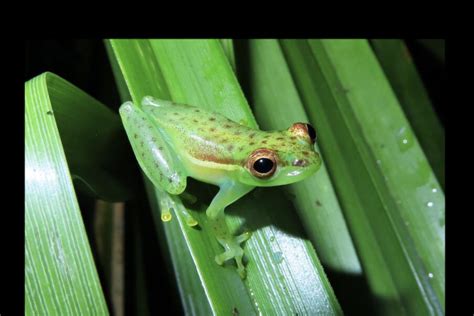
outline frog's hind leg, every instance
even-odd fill
[[[160,131],[160,129],[150,117],[138,107],[131,102],[126,102],[120,107],[119,111],[127,134],[138,162],[143,171],[155,186],[171,194],[181,194],[184,190],[186,186],[186,175],[180,161],[176,158],[176,154],[168,144]]]
[[[175,153],[168,144],[161,133],[159,128],[149,115],[130,102],[126,102],[121,106],[119,111],[133,150],[142,169],[157,189],[156,190],[160,202],[161,218],[164,222],[171,220],[173,210],[180,212],[189,226],[194,226],[199,223],[193,218],[182,204],[178,197],[170,196],[164,192],[174,195],[183,194],[186,200],[196,201],[183,192],[186,186],[186,173]]]

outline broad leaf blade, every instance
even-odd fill
[[[228,208],[227,213],[233,215],[229,222],[233,229],[238,228],[245,217],[246,226],[257,230],[244,248],[249,260],[248,268],[248,277],[244,283],[238,276],[233,265],[228,265],[224,268],[217,266],[213,260],[214,255],[222,251],[214,238],[209,232],[204,212],[206,205],[201,205],[198,210],[190,210],[203,228],[200,232],[188,227],[179,216],[175,216],[171,222],[162,224],[169,239],[183,238],[193,260],[195,272],[186,282],[180,280],[183,291],[189,290],[185,284],[193,283],[192,278],[199,278],[211,309],[215,314],[237,312],[242,314],[298,312],[302,314],[309,313],[340,314],[340,308],[324,275],[310,243],[287,233],[298,235],[302,232],[298,222],[291,212],[291,204],[282,198],[279,189],[273,190],[257,190],[257,200],[250,195]],[[111,44],[134,102],[140,102],[142,97],[149,94],[159,98],[169,98],[176,102],[196,105],[219,112],[236,121],[255,127],[256,124],[219,42],[215,40],[183,41],[160,40],[147,43],[143,41],[114,41]],[[154,91],[145,89],[142,85],[143,81],[150,82],[152,77],[158,77],[162,79]],[[142,61],[134,62],[144,52],[142,58],[151,64],[141,71]],[[205,186],[197,184],[197,195],[201,200]],[[134,76],[138,73],[142,73],[140,79]],[[170,225],[176,229],[171,233]],[[149,75],[150,68],[155,72]],[[170,248],[171,253],[177,250]],[[192,267],[188,267],[188,271],[192,271]],[[168,87],[162,90],[158,87]]]
[[[400,107],[366,41],[283,41],[283,46],[308,114],[320,131],[320,145],[335,186],[363,266],[374,294],[378,299],[381,310],[388,314],[443,314],[444,304],[444,195]]]
[[[230,64],[234,70],[236,69],[236,65],[234,47],[233,40],[231,39],[221,39],[221,44],[225,53]]]
[[[426,90],[413,62],[407,47],[403,41],[399,40],[372,40],[372,44],[378,59],[381,64],[386,75],[417,137],[440,183],[444,187],[445,141],[444,130],[434,110]]]
[[[81,102],[90,110],[88,123],[100,121],[102,108],[98,110],[90,107],[103,106],[78,89],[56,76],[46,73],[27,82],[25,88],[25,190],[26,194],[25,207],[25,288],[26,314],[37,315],[92,314],[106,315],[108,312],[97,274],[76,198],[66,158],[67,148],[63,147],[58,127],[60,119],[55,117],[75,112],[74,108],[68,112],[67,108]],[[118,191],[121,195],[127,190],[122,190],[118,183],[119,190],[99,188],[94,192],[102,192],[113,197]],[[70,117],[71,121],[78,125],[86,122]],[[70,132],[75,131],[75,124],[68,127]],[[92,136],[86,132],[82,136]]]
[[[292,196],[306,229],[317,249],[319,255],[325,266],[341,272],[352,273],[361,273],[361,268],[334,191],[324,163],[320,170],[313,176],[302,182],[283,187]],[[250,72],[252,104],[257,118],[265,130],[284,130],[296,122],[309,122],[281,50],[277,40],[250,40],[249,47]]]
[[[365,282],[361,267],[336,195],[324,162],[327,158],[322,155],[323,161],[321,169],[313,176],[304,181],[283,187],[284,191],[291,197],[296,209],[324,267],[326,272],[340,283],[331,282],[343,307],[349,311],[355,312],[355,308],[364,307],[360,312],[367,313],[371,307],[366,297],[369,293],[360,290],[355,293],[348,290],[347,282],[351,283],[352,288],[364,288]],[[251,40],[241,45],[247,44],[248,63],[245,69],[238,70],[248,74],[249,81],[248,86],[250,90],[245,93],[250,96],[250,101],[258,121],[264,130],[284,130],[296,122],[309,122],[283,53],[277,40]]]

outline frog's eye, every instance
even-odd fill
[[[298,137],[308,138],[313,145],[316,141],[316,132],[315,130],[310,124],[306,123],[294,123],[289,129],[290,133]]]
[[[253,175],[259,178],[267,178],[273,175],[276,169],[277,163],[276,156],[274,152],[268,149],[257,149],[250,155],[247,161],[247,167]]]
[[[264,174],[268,173],[273,169],[274,165],[273,161],[271,159],[267,158],[261,158],[256,161],[255,161],[253,165],[253,169],[259,173]]]
[[[306,125],[307,131],[310,138],[313,144],[316,142],[316,133],[315,129],[309,124],[307,123],[304,125]]]

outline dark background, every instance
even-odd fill
[[[26,42],[26,56],[25,81],[46,71],[55,73],[83,90],[111,108],[117,109],[121,103],[105,48],[102,40],[36,40]],[[444,40],[429,40],[434,45],[441,48],[443,60],[439,60],[427,46],[425,41],[406,39],[406,43],[429,94],[430,98],[443,126],[445,125],[445,112],[443,108],[441,97],[441,88],[445,79],[444,48]]]

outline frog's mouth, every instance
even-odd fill
[[[283,168],[275,173],[275,180],[273,185],[282,185],[294,183],[303,180],[312,175],[320,168],[320,164],[315,164],[309,165],[306,161],[306,164],[302,165],[295,165]]]

